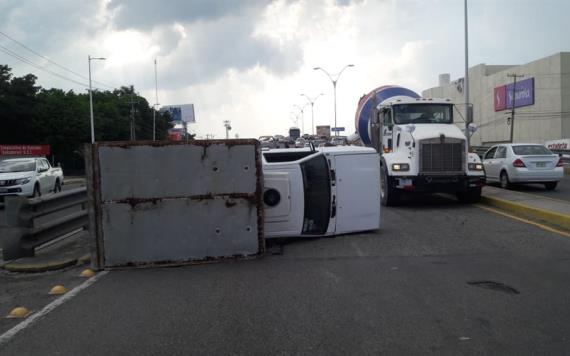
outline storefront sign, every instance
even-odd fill
[[[0,145],[0,156],[48,156],[51,152],[50,145]]]
[[[516,82],[516,87],[513,93],[513,82],[512,83],[494,88],[494,105],[495,111],[500,111],[513,108],[513,94],[514,94],[514,108],[534,105],[534,77]]]
[[[494,88],[494,110],[496,111],[500,111],[505,110],[507,106],[506,91],[506,85],[505,85],[498,87]]]
[[[555,150],[570,150],[570,139],[558,139],[560,140],[556,140],[546,141],[545,144],[548,149]]]

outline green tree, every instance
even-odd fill
[[[0,144],[50,144],[56,161],[63,164],[67,174],[83,170],[83,145],[90,142],[90,115],[88,94],[77,94],[72,91],[66,92],[60,89],[43,89],[36,85],[36,77],[31,74],[20,77],[13,77],[10,67],[0,64]],[[134,86],[123,86],[112,91],[93,91],[95,137],[97,141],[130,141],[131,115],[134,115],[136,140],[151,140],[153,135],[153,109],[143,97],[137,95]],[[162,114],[156,111],[156,140],[167,139],[168,131],[171,127],[168,114]]]

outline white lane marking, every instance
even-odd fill
[[[354,241],[352,241],[351,244],[353,248],[354,248],[356,252],[359,257],[363,257],[364,255],[364,253]]]
[[[62,296],[54,300],[37,313],[35,313],[0,336],[0,346],[6,343],[21,331],[30,326],[35,322],[46,315],[78,294],[83,290],[94,284],[99,279],[108,273],[108,271],[103,271],[98,273],[93,277],[92,277]]]

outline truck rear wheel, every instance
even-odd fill
[[[381,169],[381,185],[380,189],[381,197],[381,204],[384,206],[392,206],[396,205],[399,200],[399,192],[395,189],[393,185],[393,181],[389,178],[386,166],[382,164]]]
[[[461,203],[475,203],[480,201],[482,189],[480,186],[479,188],[475,188],[457,192],[456,195],[458,199]]]

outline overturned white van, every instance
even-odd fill
[[[266,238],[302,236],[326,236],[378,229],[380,225],[380,177],[379,154],[372,148],[349,146],[292,149],[279,149],[263,151],[264,194],[263,195],[265,215],[264,229]]]

